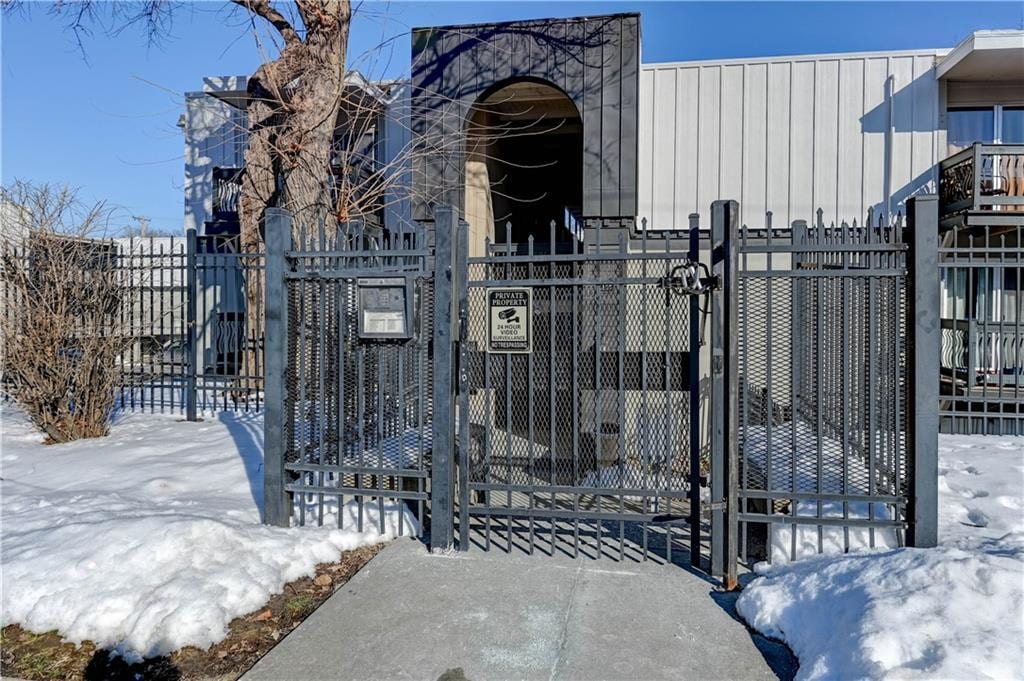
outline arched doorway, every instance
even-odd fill
[[[571,250],[574,242],[581,239],[583,124],[575,104],[563,91],[544,81],[521,79],[499,84],[480,97],[472,108],[466,124],[467,151],[465,165],[465,214],[470,226],[470,254],[482,254],[484,237],[502,244],[507,239],[525,249],[529,237],[534,236],[534,251]],[[556,237],[552,246],[550,225],[554,220]]]

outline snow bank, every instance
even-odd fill
[[[758,566],[759,577],[746,588],[737,603],[738,611],[756,630],[787,642],[801,660],[799,679],[870,678],[1024,679],[1024,438],[943,436],[940,441],[940,547],[935,549],[897,549],[801,560],[787,565]]]
[[[316,563],[336,560],[340,552],[398,536],[399,507],[385,503],[384,533],[379,532],[378,505],[365,505],[363,532],[354,530],[355,507],[342,508],[347,528],[275,528],[261,525],[262,485],[262,422],[257,416],[227,415],[201,423],[187,423],[168,415],[130,415],[114,426],[110,437],[45,447],[19,412],[9,407],[2,410],[3,434],[0,456],[3,530],[1,545],[3,568],[2,624],[17,623],[37,633],[55,629],[74,643],[87,639],[131,657],[158,655],[189,645],[205,648],[225,637],[229,621],[259,608],[287,582],[313,574]],[[403,534],[416,532],[416,519],[403,508]]]

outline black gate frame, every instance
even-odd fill
[[[687,287],[700,286],[694,278],[700,243],[697,216],[692,216],[689,232],[660,233],[607,227],[601,220],[587,221],[587,240],[566,253],[550,247],[555,241],[553,222],[548,244],[485,243],[485,255],[460,259],[459,302],[459,548],[468,549],[473,541],[469,527],[475,518],[483,524],[481,543],[491,546],[492,521],[506,539],[509,552],[518,533],[533,553],[536,540],[550,539],[550,551],[565,549],[562,535],[571,535],[572,555],[580,554],[580,529],[596,534],[597,555],[609,547],[605,525],[618,526],[618,557],[625,557],[627,525],[631,532],[630,549],[645,558],[663,545],[662,558],[672,562],[675,541],[687,540],[689,562],[700,569],[702,541],[700,403],[700,299]],[[534,312],[535,325],[544,335],[541,346],[527,356],[488,353],[468,334],[471,322],[480,337],[487,322],[484,290],[501,287],[530,287],[547,312]],[[646,428],[643,449],[658,447],[650,422],[660,405],[666,423],[663,458],[667,472],[653,472],[655,452],[644,452],[638,469],[635,455],[627,468],[625,442],[631,427],[637,433]],[[605,438],[617,449],[618,484],[604,482],[608,469],[598,463]],[[597,407],[602,391],[615,395],[615,423],[605,423]],[[648,321],[648,298],[652,308],[663,303],[661,315],[654,309],[649,318],[663,320],[661,345],[648,345],[648,333],[659,321]],[[483,388],[487,407],[470,424],[471,392]],[[683,394],[690,404],[673,430],[672,394]],[[488,392],[504,392],[505,414],[491,413]],[[581,423],[588,391],[593,408],[592,431],[585,432]],[[567,386],[556,382],[559,362],[572,362]],[[565,387],[571,395],[571,411],[558,400]],[[642,318],[628,303],[632,291],[633,302],[643,299]],[[559,425],[572,430],[571,438],[556,434]],[[458,251],[465,254],[465,231],[462,227]],[[506,480],[491,473],[503,467]],[[678,431],[679,449],[669,440]],[[685,331],[674,335],[681,320]],[[493,440],[504,439],[498,452]],[[636,411],[636,423],[626,416]],[[589,316],[582,307],[593,306]]]
[[[265,330],[266,344],[265,377],[266,385],[264,495],[264,523],[289,527],[298,500],[298,524],[307,524],[307,504],[316,525],[322,525],[330,500],[337,500],[337,523],[343,527],[345,499],[357,502],[357,529],[364,530],[365,510],[377,509],[380,533],[385,532],[385,512],[398,506],[398,533],[403,533],[406,505],[411,505],[424,530],[434,520],[433,545],[442,545],[451,532],[450,513],[431,513],[431,506],[450,507],[449,459],[452,446],[452,416],[451,243],[442,236],[432,248],[423,230],[392,234],[366,232],[361,225],[342,225],[331,235],[323,227],[294,236],[290,215],[282,209],[267,209],[263,225],[266,248]],[[414,310],[408,333],[394,338],[368,337],[360,331],[362,287],[397,286],[414,298],[405,308]]]
[[[769,224],[763,231],[740,225],[738,203],[718,200],[712,206],[712,261],[722,286],[715,293],[712,309],[712,371],[715,400],[712,417],[712,574],[722,577],[727,589],[737,588],[739,561],[747,562],[747,529],[757,526],[767,529],[767,558],[771,559],[771,524],[786,523],[795,545],[798,527],[817,531],[817,552],[823,552],[823,527],[842,528],[845,551],[850,549],[850,529],[865,528],[873,547],[877,530],[892,530],[902,546],[932,547],[937,543],[937,450],[939,359],[939,302],[937,197],[920,196],[909,199],[907,227],[900,221],[824,225],[820,213],[813,230],[798,220],[781,240]],[[792,425],[791,477],[786,485],[775,484],[771,471],[773,453],[769,435],[761,477],[750,471],[745,441],[753,425],[746,421],[751,389],[749,338],[745,319],[752,313],[749,286],[757,281],[791,283],[778,302],[791,304],[791,324],[780,332],[788,335],[791,404],[772,405],[771,350],[762,364],[768,367],[762,408],[772,422],[778,410]],[[817,450],[815,488],[800,489],[797,480],[797,404],[812,390],[818,430],[811,437]],[[841,415],[831,427],[842,443],[842,490],[824,489],[822,449],[829,437],[821,424],[827,396]],[[858,370],[868,373],[859,395],[864,411],[858,453],[849,442],[854,426],[845,378]],[[848,484],[850,462],[859,456],[869,477],[864,490]],[[858,347],[865,356],[857,356],[842,336],[853,328],[845,317],[856,314],[863,341]],[[803,356],[805,321],[815,329],[813,360]],[[752,253],[768,259],[765,271],[747,270],[744,262]],[[877,408],[869,391],[886,378],[888,391]],[[792,257],[792,265],[774,272],[770,261],[776,254]],[[859,300],[851,310],[850,281],[862,286]],[[799,503],[817,505],[817,512],[807,516],[796,510]],[[817,306],[811,320],[800,320],[808,303]],[[868,506],[867,518],[850,512],[855,505]],[[822,509],[830,504],[842,506],[841,517]],[[841,307],[824,314],[825,298]],[[889,345],[884,352],[873,349],[882,337]],[[832,395],[823,395],[822,384],[831,379]],[[822,342],[823,323],[833,342],[827,345]],[[876,508],[885,508],[892,517],[876,517]],[[879,363],[892,375],[876,377]],[[766,319],[772,319],[770,283]],[[878,442],[887,437],[891,450],[887,453]],[[765,241],[756,245],[748,241],[754,237]]]
[[[305,485],[295,479],[296,471],[327,472],[332,466],[288,464],[288,394],[288,281],[296,279],[295,263],[303,254],[292,249],[290,217],[284,210],[269,209],[265,217],[266,267],[266,380],[264,522],[286,526],[291,522],[295,493],[368,498],[418,501],[421,520],[428,523],[431,550],[448,550],[456,546],[455,521],[459,527],[459,549],[470,547],[469,526],[473,515],[510,514],[485,502],[490,483],[473,484],[469,406],[473,365],[480,357],[469,336],[470,290],[491,282],[546,287],[574,284],[578,264],[592,264],[591,285],[621,286],[620,298],[629,284],[663,287],[668,297],[676,285],[673,263],[691,265],[700,259],[698,217],[692,215],[686,250],[674,249],[667,239],[660,254],[649,248],[647,230],[637,234],[615,229],[616,238],[601,240],[601,223],[587,225],[598,238],[572,254],[536,254],[532,241],[522,255],[510,247],[471,260],[468,255],[466,226],[449,207],[436,210],[432,245],[420,238],[415,248],[401,252],[319,253],[328,259],[359,255],[382,262],[381,255],[423,257],[421,275],[431,281],[434,299],[429,327],[431,456],[419,471],[389,470],[382,459],[372,472],[340,465],[334,485]],[[701,345],[701,300],[706,293],[710,301],[710,500],[700,500],[701,415],[700,352],[690,352],[687,362],[690,430],[686,438],[689,466],[686,490],[639,489],[643,499],[666,492],[691,504],[687,515],[649,511],[625,513],[622,490],[598,488],[555,490],[604,496],[619,494],[620,512],[589,514],[537,510],[532,502],[523,517],[575,521],[639,523],[645,532],[651,527],[688,529],[690,563],[701,568],[701,519],[710,515],[710,571],[732,589],[737,585],[741,530],[748,522],[763,522],[772,514],[751,514],[747,506],[752,497],[741,480],[740,449],[744,433],[740,423],[741,368],[739,315],[748,313],[739,297],[742,245],[738,203],[718,200],[712,204],[710,239],[712,270],[699,297],[692,294],[687,304],[689,350]],[[938,329],[937,203],[934,196],[920,196],[909,201],[909,228],[899,233],[900,244],[892,248],[876,242],[859,249],[869,254],[906,252],[905,272],[879,272],[903,277],[906,315],[898,342],[907,409],[899,437],[905,438],[907,478],[897,491],[903,511],[893,524],[905,529],[902,541],[911,546],[934,546],[937,540]],[[520,265],[525,275],[470,282],[470,265]],[[643,260],[643,277],[629,277],[624,269],[602,282],[607,263]],[[358,271],[342,267],[316,275],[337,279],[363,272],[383,277],[395,270],[383,265]],[[618,350],[614,352],[617,399],[622,403],[624,352],[620,328]],[[559,263],[573,267],[567,281],[533,276],[538,266],[554,273]],[[777,249],[796,254],[824,251],[821,245],[792,244]],[[843,524],[847,519],[818,517],[805,519],[814,526]],[[407,490],[400,479],[410,475],[430,486]],[[595,353],[593,386],[603,386],[604,377]],[[863,498],[831,494],[828,499],[848,504]],[[648,277],[648,261],[666,268]],[[631,239],[641,243],[639,254],[627,247]],[[851,254],[859,248],[851,243],[838,248]],[[473,492],[484,492],[484,504],[475,503]],[[623,534],[620,528],[619,543],[622,558]]]

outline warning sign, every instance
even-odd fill
[[[531,324],[532,290],[528,288],[490,288],[486,290],[488,311],[488,334],[487,351],[494,353],[531,353]]]

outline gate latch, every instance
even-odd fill
[[[702,502],[700,505],[700,512],[702,517],[709,520],[714,512],[725,512],[727,509],[727,502],[723,500],[719,501]]]
[[[661,279],[661,285],[667,289],[678,295],[704,295],[714,289],[719,288],[719,278],[711,274],[707,266],[703,263],[688,260],[673,268],[670,275]]]

